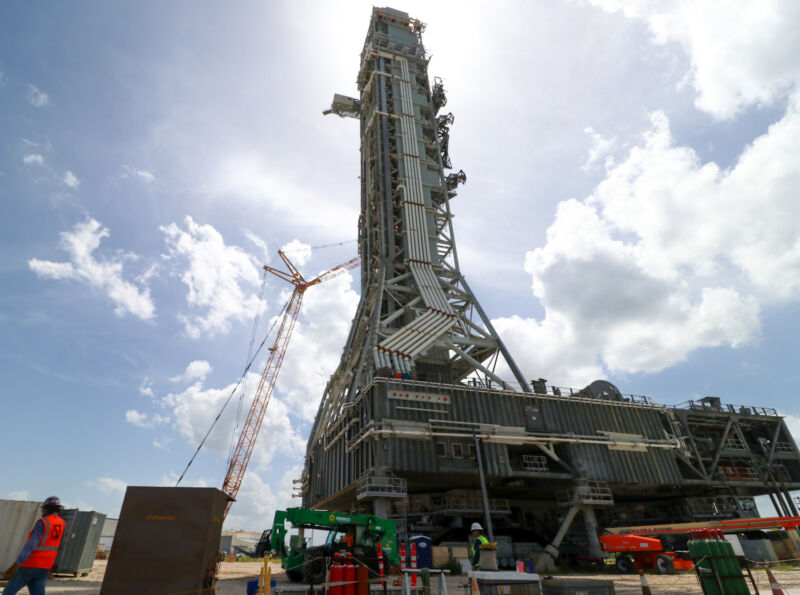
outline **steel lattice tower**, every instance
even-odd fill
[[[464,172],[445,174],[451,168],[448,141],[453,114],[437,115],[447,101],[441,81],[429,82],[427,57],[421,37],[425,24],[397,10],[374,7],[362,55],[358,78],[359,100],[337,95],[329,112],[360,120],[361,154],[361,212],[358,225],[361,266],[361,299],[338,367],[328,384],[309,441],[309,448],[320,441],[345,408],[376,375],[452,384],[474,374],[477,382],[508,387],[494,371],[498,355],[502,355],[519,383],[518,390],[529,390],[525,380],[460,272],[453,230],[450,202],[458,184],[467,181]]]

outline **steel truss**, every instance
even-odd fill
[[[339,366],[328,383],[309,440],[309,453],[313,445],[329,439],[344,411],[376,375],[453,384],[470,376],[482,384],[531,391],[461,274],[454,237],[450,200],[455,197],[457,184],[467,181],[463,172],[445,175],[450,166],[448,126],[453,123],[453,114],[437,117],[438,109],[447,102],[441,82],[437,80],[432,93],[427,72],[428,60],[421,38],[423,23],[391,9],[374,8],[358,74],[359,100],[336,95],[329,112],[361,120],[361,213],[358,226],[362,293]],[[520,386],[511,386],[494,372],[500,357],[505,359]]]

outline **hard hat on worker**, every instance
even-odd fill
[[[48,497],[42,504],[41,507],[61,507],[60,499],[55,496]]]
[[[470,531],[483,531],[483,529],[479,522],[475,522],[473,523],[472,523]]]

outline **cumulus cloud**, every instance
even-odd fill
[[[800,417],[798,416],[789,414],[784,417],[784,421],[789,431],[794,439],[796,443],[800,443]]]
[[[769,0],[736,4],[735,8],[725,3],[703,1],[689,2],[674,0],[663,2],[627,2],[623,0],[589,0],[609,12],[620,12],[630,18],[642,19],[648,25],[656,44],[677,43],[684,47],[690,57],[692,66],[690,77],[697,92],[696,107],[720,119],[732,119],[745,107],[752,104],[770,104],[785,96],[800,78],[800,37],[796,34],[800,19],[800,6],[793,0]]]
[[[800,186],[800,165],[794,157],[800,149],[800,112],[797,95],[792,97],[785,116],[743,151],[734,167],[724,171],[713,162],[703,163],[691,148],[674,144],[666,115],[654,112],[650,128],[622,161],[608,166],[605,178],[585,200],[571,199],[560,204],[545,245],[527,253],[525,269],[532,275],[534,294],[546,309],[544,320],[499,319],[495,324],[527,365],[579,384],[603,372],[655,372],[682,360],[696,348],[720,346],[736,347],[758,338],[762,306],[800,300],[800,204],[796,199],[796,188]]]
[[[297,415],[311,422],[317,411],[320,399],[331,373],[336,369],[358,302],[358,295],[351,287],[353,279],[349,272],[309,289],[305,294],[300,317],[295,327],[279,377],[277,387]]]
[[[258,531],[271,524],[275,511],[292,506],[299,506],[301,502],[292,498],[293,485],[292,480],[300,477],[302,470],[301,465],[295,465],[286,470],[276,481],[268,481],[259,473],[249,471],[244,478],[241,488],[225,522],[225,528]]]
[[[613,166],[613,158],[612,154],[616,147],[617,143],[617,137],[605,138],[591,127],[587,127],[584,132],[592,138],[592,146],[590,147],[586,162],[581,169],[588,170],[599,164],[603,164],[607,167]]]
[[[144,427],[148,415],[139,412],[135,410],[127,410],[126,413],[126,420],[127,422],[140,427]]]
[[[131,167],[125,164],[122,165],[123,172],[122,177],[124,178],[135,177],[140,179],[147,183],[151,182],[155,180],[155,176],[150,172],[146,170],[137,168]]]
[[[41,154],[26,154],[23,158],[23,163],[26,165],[43,165],[44,159]]]
[[[267,243],[256,234],[249,230],[245,229],[243,232],[246,238],[252,243],[259,248],[264,259],[264,262],[269,262],[270,258]]]
[[[140,394],[151,397],[153,397],[154,393],[152,389],[152,382],[149,377],[145,376],[139,388]]]
[[[71,231],[61,232],[61,248],[69,254],[70,262],[57,262],[34,259],[28,261],[29,268],[40,277],[54,279],[72,279],[84,282],[106,294],[115,305],[115,312],[119,317],[129,313],[147,321],[154,317],[155,308],[150,296],[150,290],[146,287],[141,289],[122,278],[123,265],[120,260],[98,260],[94,255],[102,240],[110,235],[110,231],[94,219],[90,218],[75,225]]]
[[[169,417],[157,414],[149,415],[140,412],[136,410],[127,410],[125,416],[127,422],[135,426],[143,428],[152,428],[159,424],[165,423],[169,421]]]
[[[85,482],[88,486],[99,490],[104,493],[111,494],[124,494],[127,487],[127,483],[120,479],[104,476]]]
[[[213,226],[198,224],[189,215],[184,220],[186,231],[175,223],[160,228],[165,235],[168,252],[163,258],[174,263],[186,264],[186,268],[178,274],[188,289],[187,298],[189,313],[178,315],[187,334],[194,339],[204,335],[211,336],[229,331],[231,322],[250,319],[260,303],[257,294],[249,292],[246,287],[254,288],[260,285],[260,277],[257,264],[252,256],[237,246],[226,245],[222,236]]]
[[[46,106],[50,103],[49,98],[47,94],[41,91],[35,86],[31,84],[27,84],[28,89],[27,98],[30,104],[38,108]]]
[[[311,257],[311,246],[302,242],[297,239],[293,239],[280,248],[294,264],[299,267],[303,266],[308,262]]]
[[[70,171],[66,171],[62,179],[64,184],[71,188],[77,188],[80,183],[77,177]]]
[[[195,446],[200,442],[234,388],[235,382],[220,388],[206,388],[199,381],[180,392],[171,393],[162,399],[161,405],[169,411],[178,432],[190,445]],[[299,457],[304,450],[305,442],[292,425],[289,415],[294,414],[283,399],[273,394],[263,421],[250,465],[256,468],[268,466],[276,453],[289,457]],[[206,443],[204,449],[228,455],[236,419],[236,401],[241,393],[237,392]],[[250,372],[246,379],[240,425],[251,404],[261,376]]]
[[[692,148],[675,144],[666,114],[654,111],[649,129],[618,163],[610,154],[619,152],[611,141],[588,128],[593,144],[585,167],[604,165],[605,178],[586,199],[562,201],[547,234],[547,244],[527,253],[525,267],[532,277],[533,292],[546,310],[542,320],[513,317],[496,321],[496,325],[528,369],[541,371],[576,386],[609,372],[655,372],[686,358],[691,351],[704,347],[743,345],[758,338],[763,307],[800,300],[800,207],[795,194],[800,182],[800,165],[795,158],[800,146],[800,39],[795,33],[800,22],[800,6],[790,1],[773,0],[741,6],[736,10],[709,2],[622,2],[618,0],[590,0],[607,10],[645,21],[656,44],[680,43],[692,64],[688,79],[697,92],[696,107],[719,119],[735,118],[746,106],[786,102],[785,115],[741,152],[734,166],[724,170],[713,162],[703,162]]]
[[[169,451],[168,446],[172,439],[170,438],[153,438],[153,446],[160,450]]]
[[[195,360],[189,364],[183,374],[172,377],[169,380],[174,383],[181,382],[191,382],[196,380],[202,382],[203,382],[212,369],[210,363],[204,360]]]
[[[22,490],[20,491],[14,491],[7,494],[7,499],[22,501],[26,501],[30,499],[30,495],[28,491]]]

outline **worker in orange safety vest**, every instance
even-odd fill
[[[22,587],[27,586],[30,595],[45,595],[45,584],[55,561],[64,532],[66,523],[59,515],[62,509],[59,498],[55,497],[48,497],[42,505],[42,518],[38,520],[31,531],[27,540],[15,562],[6,570],[3,577],[9,581],[1,595],[15,595]]]
[[[354,534],[354,530],[352,527],[348,527],[345,536],[341,538],[341,543],[345,544],[348,548],[352,548],[354,545],[355,536]]]

